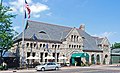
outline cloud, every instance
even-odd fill
[[[34,14],[33,17],[38,18],[40,17],[40,14]]]
[[[15,26],[12,28],[16,31],[18,31],[20,28],[20,26]]]
[[[31,16],[39,18],[37,17],[40,17],[40,13],[44,11],[46,11],[50,9],[47,5],[40,3],[39,2],[35,3],[31,0],[27,0],[28,3],[31,10]],[[23,13],[23,5],[24,1],[23,3],[24,0],[16,0],[12,2],[9,2],[10,6],[14,13],[21,14]],[[44,0],[46,2],[49,0]]]
[[[48,0],[41,0],[44,2],[48,2]]]
[[[50,13],[45,14],[48,16],[52,16],[52,15],[51,11]]]
[[[107,38],[111,37],[117,33],[118,32],[106,32],[99,34],[95,34],[92,36],[103,37],[109,37]]]
[[[48,7],[48,6],[40,3],[36,3],[36,4],[31,5],[30,10],[31,8],[32,13],[37,13],[51,9]]]

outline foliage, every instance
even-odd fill
[[[113,49],[118,48],[120,48],[120,43],[116,43],[115,41],[114,45],[113,43],[111,48]]]
[[[16,15],[10,14],[10,11],[12,11],[10,8],[10,7],[5,6],[7,7],[0,5],[0,53],[1,57],[0,55],[1,59],[2,57],[5,53],[6,52],[12,47],[13,43],[13,38],[16,34],[16,33],[12,28],[11,23],[12,25],[12,18],[15,18]]]

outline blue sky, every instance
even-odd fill
[[[91,35],[102,37],[108,37],[109,41],[112,43],[116,42],[120,42],[120,35],[119,31],[120,21],[120,0],[27,0],[28,4],[29,3],[32,13],[31,11],[31,16],[30,20],[40,21],[49,23],[53,23],[59,25],[74,27],[79,28],[80,24],[85,24],[85,31]],[[3,0],[3,4],[5,5],[9,5],[13,10],[12,14],[13,13],[18,15],[17,16],[16,19],[13,19],[13,25],[14,29],[20,33],[23,29],[22,23],[23,19],[23,17],[22,4],[23,0]]]

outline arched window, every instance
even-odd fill
[[[94,64],[95,64],[95,60],[94,55],[93,53],[91,56],[91,63]]]
[[[34,43],[30,43],[30,47],[32,48],[33,44]]]
[[[71,35],[71,41],[73,41],[73,35]]]
[[[97,62],[98,65],[100,62],[100,56],[99,54],[96,56]]]
[[[40,49],[42,46],[42,44],[40,44]]]
[[[43,48],[45,48],[45,44],[43,44]]]
[[[69,45],[69,48],[71,48],[71,45]]]
[[[77,36],[77,43],[78,41],[78,37],[80,36]]]
[[[26,47],[29,47],[29,43],[28,44],[27,42]]]
[[[109,56],[106,54],[105,57],[106,58]]]

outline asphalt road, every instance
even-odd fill
[[[77,68],[73,67],[75,68],[70,67],[63,69],[63,68],[59,70],[55,71],[50,70],[52,71],[37,71],[33,69],[34,70],[23,70],[15,71],[17,70],[9,71],[0,71],[0,73],[120,73],[120,66],[108,66],[100,67],[96,67],[92,66],[94,67],[75,67]]]

